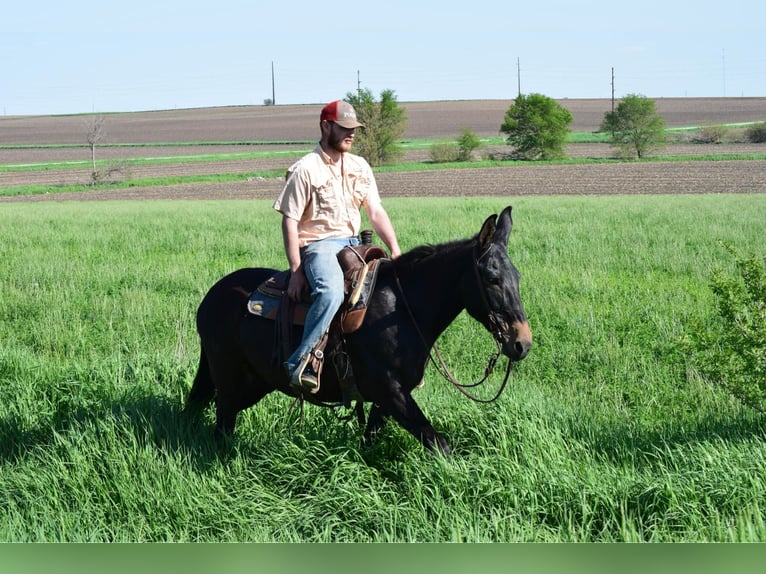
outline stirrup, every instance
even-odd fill
[[[311,363],[317,362],[321,365],[325,355],[321,349],[315,349],[304,357],[291,375],[290,385],[297,390],[302,391],[307,391],[313,394],[318,393],[320,386],[320,378],[321,368],[316,370]]]
[[[291,379],[290,383],[292,387],[301,390],[305,390],[315,394],[319,388],[319,378],[309,369],[305,369],[300,373],[295,373]]]

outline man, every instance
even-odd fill
[[[312,351],[327,331],[344,298],[344,280],[336,255],[344,246],[357,245],[361,222],[360,208],[364,206],[371,225],[388,248],[392,259],[401,255],[396,234],[388,216],[382,205],[374,176],[368,162],[361,157],[350,153],[356,128],[364,127],[357,119],[354,108],[346,102],[338,100],[328,104],[321,110],[320,121],[321,138],[316,148],[289,168],[285,185],[273,206],[282,216],[283,241],[291,273],[287,294],[293,301],[299,300],[306,289],[310,289],[312,303],[308,311],[301,343],[285,364],[292,386],[316,392],[319,385],[318,377],[308,366]]]

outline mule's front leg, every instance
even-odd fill
[[[409,392],[402,392],[395,395],[390,405],[385,409],[387,414],[393,417],[400,425],[417,438],[427,449],[448,455],[452,452],[444,438],[436,431],[427,419]]]
[[[362,444],[365,448],[371,446],[378,432],[382,429],[386,422],[386,418],[380,406],[374,403],[370,410],[366,427],[364,432]]]
[[[451,455],[451,448],[443,437],[427,422],[421,427],[418,434],[414,433],[429,450],[441,453],[446,456]]]

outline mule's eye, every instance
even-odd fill
[[[496,270],[489,269],[485,275],[485,279],[488,285],[497,285],[501,283],[501,277],[500,273]]]

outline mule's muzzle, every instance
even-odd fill
[[[513,361],[520,361],[526,357],[532,347],[532,334],[528,322],[516,322],[511,325],[510,336],[502,345],[503,353]]]

